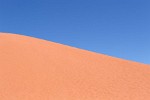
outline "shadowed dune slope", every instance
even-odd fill
[[[13,34],[0,33],[0,100],[150,100],[150,66],[134,62],[108,56],[101,54],[94,53],[92,52],[71,47],[60,44],[31,37]]]

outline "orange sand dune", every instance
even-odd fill
[[[150,66],[138,63],[120,59],[79,49],[55,43],[48,41],[43,40],[25,36],[12,34],[0,33],[0,100],[150,100]]]

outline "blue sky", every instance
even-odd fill
[[[0,0],[0,32],[9,32],[31,36],[48,40],[55,42],[72,46],[83,49],[105,54],[125,59],[143,63],[150,64],[150,0]]]

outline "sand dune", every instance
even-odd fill
[[[150,66],[130,61],[120,59],[116,58],[79,49],[52,42],[21,35],[12,34],[0,33],[0,100],[150,100]]]

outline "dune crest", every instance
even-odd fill
[[[2,33],[0,33],[0,100],[150,100],[150,66],[148,65],[138,63],[121,59],[108,56],[84,50],[79,49],[72,47],[56,43],[35,38],[21,35]]]

